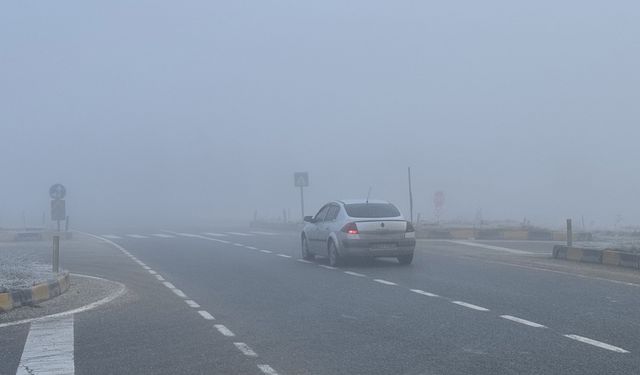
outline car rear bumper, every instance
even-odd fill
[[[409,255],[414,253],[416,243],[416,239],[404,239],[391,242],[387,242],[393,246],[390,248],[379,248],[381,241],[354,239],[344,239],[340,250],[342,256],[353,257],[394,257],[402,255]]]

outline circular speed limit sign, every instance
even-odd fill
[[[66,193],[66,188],[61,184],[55,184],[50,187],[49,192],[51,198],[55,200],[63,199],[65,197]]]

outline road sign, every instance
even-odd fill
[[[295,172],[294,175],[294,186],[297,187],[305,187],[309,186],[309,179],[308,172]]]
[[[66,219],[66,217],[65,200],[61,199],[55,199],[51,201],[51,220],[54,221],[61,221]]]
[[[55,200],[59,200],[64,198],[66,195],[66,188],[61,184],[55,184],[50,187],[49,192],[51,198]]]

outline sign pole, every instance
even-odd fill
[[[408,168],[408,177],[409,191],[409,195],[410,215],[410,222],[413,223],[413,204],[412,189],[411,174],[411,170],[409,166]]]
[[[304,220],[305,213],[304,212],[304,201],[303,186],[300,186],[300,191],[301,207],[302,219]]]
[[[53,266],[53,273],[58,273],[59,271],[59,250],[60,236],[58,235],[54,235],[53,238],[53,258],[52,262]]]

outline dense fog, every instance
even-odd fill
[[[59,181],[68,188],[68,211],[74,225],[199,222],[218,220],[248,221],[255,216],[277,219],[286,209],[295,220],[300,217],[299,192],[293,185],[293,172],[309,171],[311,184],[305,191],[307,215],[328,200],[371,196],[395,202],[408,217],[407,167],[412,167],[414,211],[427,221],[434,218],[434,192],[445,192],[444,220],[474,220],[481,209],[484,220],[526,219],[538,225],[561,226],[565,217],[583,218],[589,228],[640,224],[640,178],[638,174],[640,123],[640,4],[632,1],[536,1],[398,2],[368,1],[287,1],[107,1],[5,2],[0,9],[0,226],[39,224],[49,205],[48,186]]]

